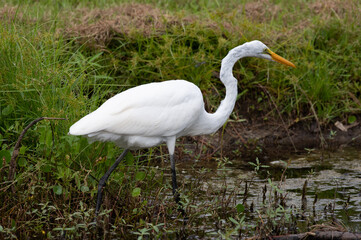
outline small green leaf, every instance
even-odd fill
[[[157,226],[153,226],[153,228],[158,234],[159,232],[159,228]]]
[[[82,186],[81,187],[81,191],[84,192],[88,192],[89,191],[89,187],[84,185]]]
[[[40,126],[38,129],[38,130],[40,134],[39,139],[39,143],[44,144],[45,144],[46,130],[47,129],[43,126]]]
[[[244,212],[245,208],[243,204],[239,203],[241,204],[237,204],[236,207],[237,212],[240,213]]]
[[[133,214],[137,214],[138,210],[139,209],[135,208],[132,210]]]
[[[62,190],[62,186],[60,185],[54,185],[53,188],[54,193],[57,195],[61,195],[63,191]]]
[[[140,196],[141,190],[140,188],[134,188],[132,192],[132,197],[136,197]]]
[[[46,141],[45,143],[48,148],[51,148],[52,146],[53,141],[51,140],[53,140],[52,131],[50,130],[49,129],[46,133]]]
[[[64,228],[65,231],[71,231],[75,230],[75,227],[71,227],[67,228]]]
[[[18,161],[18,165],[21,167],[25,167],[27,163],[27,162],[25,158],[19,158]]]
[[[26,149],[26,145],[25,147],[24,145],[20,147],[19,154],[23,155],[26,151],[27,147]]]
[[[142,171],[138,172],[137,172],[135,176],[135,178],[137,181],[141,181],[144,180],[144,179],[146,175],[146,173]]]
[[[253,166],[258,166],[256,164],[252,162],[248,162],[249,164]]]
[[[114,159],[115,157],[114,158],[116,151],[115,152],[116,147],[115,149],[111,144],[107,144],[106,146],[107,150],[106,153],[107,151],[107,159]]]
[[[12,113],[13,111],[13,107],[11,105],[7,105],[2,111],[2,115],[6,116]]]
[[[350,124],[354,123],[357,119],[356,116],[352,115],[348,117],[348,123]]]
[[[126,164],[129,165],[134,165],[134,160],[135,162],[134,157],[130,152],[128,152],[125,157],[126,159]]]
[[[15,229],[16,227],[16,221],[13,219],[11,219],[11,227]]]
[[[239,225],[239,224],[234,218],[230,217],[229,216],[229,220],[233,222],[234,224]]]
[[[1,150],[0,153],[0,167],[2,167],[3,161],[4,158],[6,162],[9,163],[11,159],[11,156],[10,151],[6,150]]]

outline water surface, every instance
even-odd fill
[[[285,161],[276,160],[265,164],[270,167],[261,167],[256,171],[254,166],[240,159],[232,159],[228,163],[206,162],[200,161],[194,164],[182,163],[177,165],[179,180],[183,182],[184,191],[194,191],[186,194],[193,194],[197,196],[191,199],[193,206],[204,206],[206,200],[217,210],[221,209],[219,205],[227,201],[230,208],[240,203],[246,205],[247,219],[247,224],[252,225],[252,221],[257,221],[257,210],[264,208],[274,200],[271,184],[277,186],[282,192],[284,199],[283,203],[286,209],[290,209],[297,215],[303,215],[296,220],[312,219],[313,223],[320,223],[328,221],[334,217],[351,231],[361,232],[361,151],[353,148],[345,148],[334,152],[312,151],[308,153],[294,156]],[[212,219],[212,212],[197,217],[199,217],[204,226],[196,226],[197,230],[202,229],[203,233],[217,233],[222,227],[217,222],[221,217],[223,221],[227,221],[228,217],[218,213],[218,220]],[[305,194],[302,201],[302,193],[306,182]],[[247,196],[245,199],[245,189],[247,181]],[[267,188],[267,193],[262,189]],[[298,228],[303,225],[298,224]]]

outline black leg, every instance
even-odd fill
[[[176,202],[179,206],[178,210],[184,215],[185,215],[185,211],[184,211],[182,203],[180,201],[180,196],[178,191],[177,190],[178,187],[177,184],[176,174],[175,163],[173,155],[170,155],[171,166],[172,180],[172,190],[174,198]]]
[[[177,184],[176,176],[175,163],[173,155],[170,155],[171,166],[172,180],[172,191],[176,202],[179,204],[180,199],[179,194],[177,190],[178,187]]]
[[[125,149],[121,155],[117,158],[115,162],[108,170],[99,181],[98,188],[97,198],[96,209],[95,213],[97,217],[98,216],[100,208],[102,201],[102,192],[103,188],[105,185],[107,180],[111,174],[119,164],[123,158],[124,158],[128,151],[128,149]]]

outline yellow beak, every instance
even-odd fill
[[[287,60],[280,56],[268,49],[267,50],[268,54],[269,53],[273,60],[283,64],[291,67],[296,68],[296,66],[291,62]]]

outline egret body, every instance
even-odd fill
[[[274,53],[262,42],[255,40],[233,48],[222,61],[220,72],[220,78],[226,89],[226,96],[215,113],[205,112],[203,98],[200,89],[193,83],[183,80],[172,80],[156,83],[150,83],[132,88],[118,94],[104,102],[97,110],[85,116],[70,127],[69,134],[86,136],[93,141],[111,141],[125,150],[99,182],[96,212],[98,215],[102,199],[102,190],[107,179],[120,162],[129,149],[136,149],[153,147],[166,142],[170,157],[172,174],[172,183],[174,198],[179,202],[176,177],[174,154],[176,139],[182,136],[191,136],[215,133],[226,122],[234,107],[237,96],[237,80],[233,75],[232,71],[234,64],[242,57],[257,57],[279,62],[292,67],[296,65]]]

